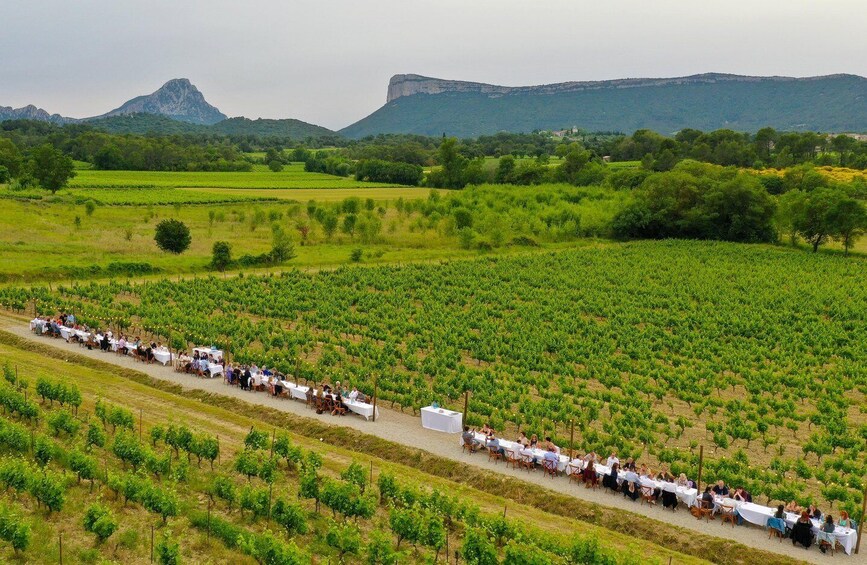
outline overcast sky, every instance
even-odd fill
[[[104,113],[137,95],[150,93],[171,78],[187,77],[204,93],[207,100],[229,116],[296,118],[337,129],[353,123],[385,103],[387,83],[392,74],[406,73],[508,85],[525,85],[581,80],[679,76],[714,71],[740,74],[806,76],[839,73],[867,75],[867,6],[860,0],[351,0],[0,0],[0,105],[19,107],[31,103],[52,112],[78,118]]]

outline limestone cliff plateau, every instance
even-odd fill
[[[412,74],[395,75],[389,82],[385,106],[340,132],[354,138],[381,133],[408,133],[467,137],[504,131],[527,132],[539,129],[562,129],[574,126],[589,130],[631,132],[644,127],[668,134],[687,127],[707,130],[723,128],[752,132],[768,125],[782,130],[867,131],[867,78],[843,74],[802,78],[775,76],[764,77],[708,73],[675,78],[631,78],[602,81],[581,81],[542,85],[509,87],[482,83],[439,79]]]

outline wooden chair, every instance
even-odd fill
[[[536,468],[535,464],[534,459],[531,455],[520,455],[520,463],[521,467],[525,469],[529,472],[533,472]]]
[[[502,454],[498,451],[500,450],[490,447],[488,449],[488,458],[489,462],[492,458],[496,464],[501,458],[502,460]]]
[[[583,476],[585,484],[585,488],[590,488],[594,489],[598,488],[599,482],[599,478],[592,464],[588,464],[584,471]]]
[[[731,505],[725,504],[721,504],[719,508],[721,519],[721,524],[725,524],[727,521],[732,523],[731,524],[733,528],[736,524],[737,520],[737,516],[735,512],[735,507]]]
[[[566,473],[568,477],[569,482],[575,481],[580,483],[582,479],[581,470],[579,466],[569,462],[566,468]]]
[[[558,473],[558,466],[557,461],[550,460],[543,460],[543,468],[546,474],[552,478],[556,477]]]
[[[697,519],[705,518],[706,522],[713,518],[713,502],[699,499],[697,508],[698,512]]]
[[[783,527],[781,529],[775,521],[782,521],[781,519],[772,517],[769,518],[766,526],[769,534],[767,539],[771,539],[773,537],[778,537],[781,544],[784,537],[785,526],[785,522],[782,522]]]
[[[515,450],[505,449],[505,461],[507,466],[511,465],[513,469],[518,469],[517,468],[520,463],[520,461],[516,451]]]
[[[315,401],[312,387],[310,387],[305,394],[305,398],[306,406],[310,409],[315,409]]]
[[[474,441],[470,439],[464,438],[462,441],[462,451],[467,451],[471,454],[475,453],[478,449],[477,445]]]
[[[649,486],[641,486],[640,493],[641,502],[642,504],[646,503],[652,505],[656,505],[656,500],[654,496],[654,489]]]

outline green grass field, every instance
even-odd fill
[[[318,173],[309,173],[304,171],[303,164],[293,163],[280,172],[272,172],[263,166],[256,166],[252,172],[165,172],[143,171],[104,171],[88,169],[78,170],[75,178],[69,184],[70,188],[223,188],[248,189],[325,189],[366,187],[367,188],[397,186],[383,183],[370,183],[357,181],[353,178],[346,178]]]

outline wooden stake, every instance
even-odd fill
[[[570,460],[574,458],[574,418],[572,418],[570,422],[571,426],[570,439]]]
[[[154,527],[155,526],[151,525],[151,529],[150,548],[150,561],[152,564],[154,557]]]
[[[464,411],[463,418],[463,423],[467,426],[468,402],[469,390],[466,390],[465,393]]]
[[[270,451],[270,457],[273,458],[274,448],[276,436],[276,426],[272,431],[272,439]]]
[[[376,420],[377,404],[378,378],[378,375],[374,377],[374,383],[373,406],[373,422],[375,423]]]
[[[59,533],[59,561],[60,565],[64,564],[63,563],[63,554],[62,537],[62,533],[63,532]]]
[[[862,498],[862,508],[861,519],[859,520],[858,527],[857,539],[855,548],[854,552],[857,554],[859,553],[861,537],[862,537],[863,526],[865,519],[865,515],[867,515],[867,484],[865,484],[864,495]]]
[[[369,482],[371,488],[372,488],[373,478],[373,463],[371,459],[370,463]]]
[[[210,538],[211,530],[210,526],[211,508],[211,503],[209,499],[208,504],[207,513],[207,542],[210,547]]]
[[[140,437],[140,444],[142,441],[142,426],[143,414],[143,410],[144,409],[140,408],[140,423],[139,427]]]
[[[703,464],[703,444],[700,447],[700,455],[698,472],[697,483],[697,491],[699,495],[702,493],[701,486],[701,480]]]

